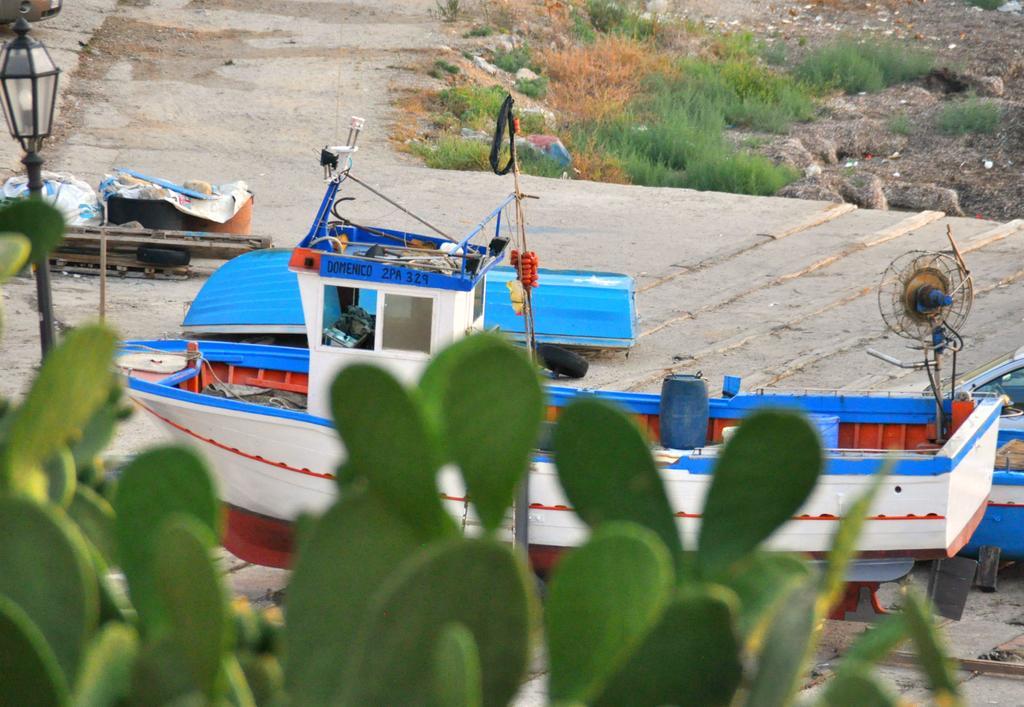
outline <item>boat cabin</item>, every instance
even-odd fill
[[[288,267],[297,274],[309,351],[309,414],[329,417],[329,386],[318,383],[332,380],[343,367],[362,362],[384,368],[406,384],[415,384],[433,354],[470,333],[483,330],[486,273],[502,260],[509,239],[500,236],[501,213],[508,199],[460,241],[379,228],[370,229],[353,225],[335,225],[312,232],[293,252]],[[494,235],[486,246],[470,243],[492,219],[496,222]]]

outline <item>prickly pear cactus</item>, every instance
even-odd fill
[[[592,528],[588,541],[566,555],[549,580],[547,604],[541,610],[525,559],[501,540],[509,505],[527,470],[544,413],[544,393],[535,369],[522,353],[495,336],[470,337],[436,356],[417,387],[406,388],[378,368],[347,368],[332,389],[334,419],[351,457],[339,474],[339,500],[322,515],[304,519],[284,614],[230,601],[213,556],[222,526],[216,491],[203,461],[184,449],[160,448],[138,455],[115,483],[106,477],[101,454],[126,412],[109,369],[116,339],[106,328],[87,326],[74,330],[50,353],[28,395],[16,406],[0,400],[0,705],[314,705],[415,704],[466,707],[506,704],[517,692],[532,656],[547,655],[550,699],[561,704],[621,705],[704,704],[787,705],[796,701],[823,618],[838,595],[871,495],[860,500],[841,523],[824,573],[812,569],[799,557],[763,552],[762,543],[807,499],[821,470],[821,451],[808,422],[790,413],[768,411],[748,417],[720,457],[707,498],[697,547],[684,547],[647,442],[625,413],[609,405],[584,398],[563,410],[554,435],[558,476],[578,516]],[[925,606],[910,594],[903,610],[855,643],[818,701],[822,704],[896,704],[873,673],[873,666],[905,638],[913,639],[938,702],[960,705],[958,687]],[[36,201],[0,210],[0,282],[59,242],[63,228],[59,213]],[[441,467],[461,473],[482,537],[465,537],[444,510],[436,484]],[[355,390],[374,410],[346,405]],[[111,579],[115,566],[125,573],[127,593]]]

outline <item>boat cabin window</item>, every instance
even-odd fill
[[[324,301],[322,343],[327,346],[373,350],[375,346],[377,293],[374,289],[326,286]]]
[[[387,349],[430,353],[433,306],[433,299],[431,298],[392,294],[384,294],[383,313],[382,349]]]

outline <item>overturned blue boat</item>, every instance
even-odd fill
[[[209,279],[196,296],[183,321],[183,328],[191,332],[216,335],[305,334],[305,324],[296,274],[287,268],[292,249],[271,249],[251,252],[227,261]],[[539,269],[540,286],[533,291],[536,337],[539,342],[571,347],[624,349],[635,345],[637,330],[634,279],[625,274],[574,270]],[[489,271],[485,283],[484,324],[486,328],[497,328],[516,340],[524,340],[524,320],[513,311],[506,284],[515,277],[514,268],[502,266]]]

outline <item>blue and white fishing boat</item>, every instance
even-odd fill
[[[416,381],[435,352],[484,326],[486,279],[513,250],[502,228],[504,210],[516,201],[513,194],[457,243],[437,236],[330,223],[329,216],[347,171],[333,175],[311,230],[289,256],[290,269],[297,277],[307,349],[216,341],[127,341],[119,363],[127,375],[129,396],[157,426],[179,441],[194,447],[211,463],[227,513],[226,547],[243,559],[271,566],[288,566],[292,543],[292,524],[301,513],[323,511],[337,496],[334,473],[346,454],[329,418],[329,385],[340,370],[358,362],[382,367],[407,384]],[[697,379],[669,379],[661,395],[548,387],[551,419],[577,395],[599,396],[623,407],[647,429],[685,545],[695,546],[703,502],[724,434],[756,409],[767,406],[799,409],[818,418],[827,446],[825,474],[798,514],[769,539],[770,548],[818,555],[828,551],[838,522],[890,457],[896,462],[873,506],[857,547],[862,558],[932,558],[952,556],[965,544],[980,520],[990,491],[1000,405],[994,395],[941,404],[938,418],[934,399],[920,394],[750,393],[709,401]],[[568,505],[549,455],[539,449],[530,469],[529,530],[531,558],[543,569],[561,550],[581,543],[587,530]],[[457,474],[442,474],[437,488],[451,513],[473,525],[472,505]],[[691,404],[700,423],[681,428],[666,411]],[[352,147],[333,148],[344,156]]]

